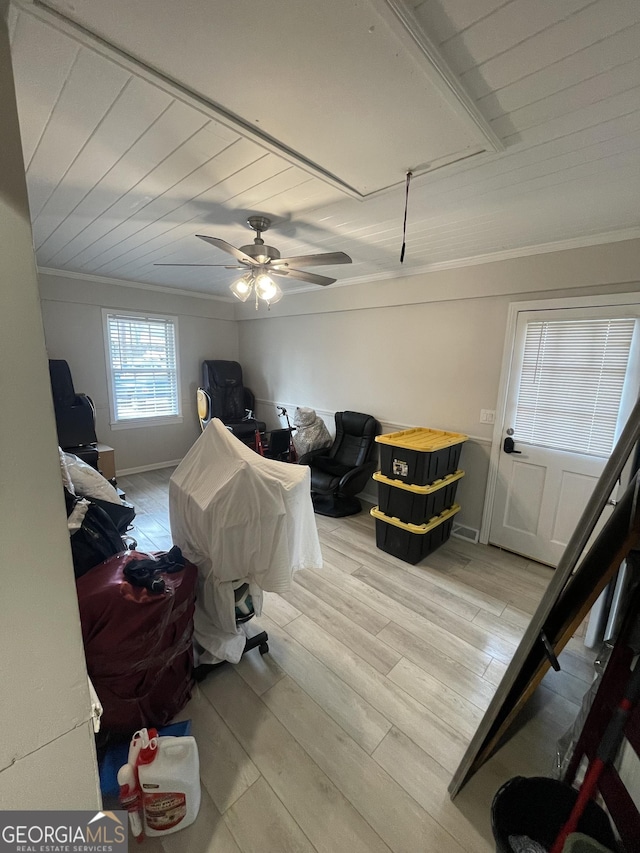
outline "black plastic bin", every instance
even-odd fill
[[[387,516],[376,507],[371,509],[370,513],[376,520],[376,544],[378,548],[408,563],[415,565],[446,542],[450,535],[453,522],[453,517],[460,509],[459,505],[455,505],[421,526],[402,522],[399,519]]]
[[[509,836],[527,836],[549,850],[569,816],[578,795],[577,791],[565,783],[546,777],[515,777],[503,785],[496,794],[492,803],[491,820],[497,853],[514,853],[509,841]],[[614,851],[619,849],[608,817],[604,810],[594,802],[590,800],[578,824],[577,830]]]
[[[379,472],[373,473],[373,479],[378,483],[378,507],[385,515],[395,517],[406,523],[421,524],[454,505],[459,480],[464,476],[464,471],[457,471],[427,486],[417,486],[403,483],[385,476]]]
[[[463,442],[467,440],[467,435],[419,427],[375,437],[380,446],[380,470],[383,475],[411,485],[428,485],[453,473],[457,470]]]

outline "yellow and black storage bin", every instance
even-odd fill
[[[457,471],[463,442],[467,440],[467,435],[420,427],[382,435],[375,437],[380,446],[380,473],[388,478],[412,485],[429,485]]]
[[[420,525],[454,505],[458,484],[464,473],[460,469],[428,485],[414,485],[390,478],[379,472],[373,473],[373,479],[378,483],[378,509],[386,515],[397,518],[402,522]]]
[[[450,535],[454,516],[460,509],[459,505],[455,504],[439,515],[420,525],[402,522],[397,518],[382,513],[378,507],[371,508],[370,513],[375,518],[376,532],[376,544],[379,549],[413,565],[417,564],[447,541]]]

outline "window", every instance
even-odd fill
[[[514,431],[520,441],[580,453],[604,456],[612,451],[636,319],[596,319],[584,320],[527,323],[525,347]]]
[[[104,332],[112,426],[126,427],[141,426],[151,423],[168,423],[181,421],[177,350],[177,318],[154,316],[103,310]]]

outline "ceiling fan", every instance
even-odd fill
[[[299,266],[315,266],[351,263],[352,259],[344,252],[336,252],[281,258],[280,253],[276,248],[266,245],[261,235],[271,226],[271,220],[261,216],[252,216],[247,219],[248,226],[257,233],[253,243],[237,248],[222,239],[198,234],[197,237],[230,254],[238,261],[238,265],[212,264],[154,264],[161,266],[222,266],[227,269],[244,270],[245,274],[230,286],[232,293],[244,303],[254,290],[257,308],[259,298],[269,305],[282,299],[282,291],[273,277],[287,277],[323,286],[332,284],[336,279],[293,268]]]

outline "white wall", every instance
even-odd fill
[[[312,291],[286,297],[268,313],[257,314],[239,305],[240,355],[248,383],[262,402],[259,414],[270,420],[274,402],[310,406],[322,413],[345,409],[368,412],[378,417],[386,431],[404,426],[425,426],[465,433],[473,438],[463,448],[461,467],[467,472],[456,496],[463,508],[457,520],[476,529],[480,527],[493,427],[479,422],[480,409],[495,409],[509,302],[592,293],[640,290],[640,240],[635,240],[434,272],[406,278]]]
[[[2,384],[0,487],[0,539],[2,546],[0,605],[0,688],[0,809],[95,809],[100,803],[93,737],[89,720],[89,696],[60,473],[27,200],[5,20],[6,4],[0,1],[0,148],[3,157],[0,172],[0,247],[3,279],[0,291],[0,366]]]
[[[200,378],[202,360],[214,358],[238,359],[238,334],[231,303],[105,282],[90,277],[82,279],[41,273],[39,278],[42,309],[48,357],[68,360],[76,391],[89,394],[97,408],[97,434],[99,441],[114,447],[117,472],[180,460],[199,435],[196,405],[196,391]],[[110,420],[101,307],[154,312],[177,316],[183,423],[128,429],[111,429]]]
[[[459,488],[460,523],[480,528],[493,427],[479,422],[480,409],[495,409],[509,302],[536,298],[640,290],[640,239],[439,271],[392,280],[315,290],[288,296],[268,313],[246,306],[111,283],[90,278],[81,279],[49,274],[39,276],[48,355],[69,360],[76,389],[92,396],[98,407],[98,439],[116,448],[116,466],[121,471],[179,460],[199,434],[194,398],[204,358],[238,359],[242,363],[246,382],[257,396],[257,412],[271,427],[277,424],[274,403],[313,406],[333,428],[332,413],[345,408],[373,413],[383,424],[384,432],[416,424],[462,432],[472,437],[464,446],[461,464],[467,473]],[[182,425],[122,430],[110,430],[100,307],[153,311],[178,315],[184,421]],[[375,497],[373,486],[364,493]]]

